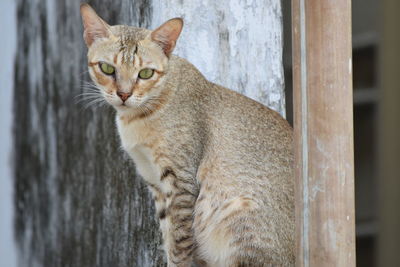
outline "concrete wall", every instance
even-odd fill
[[[16,38],[16,7],[13,0],[2,0],[0,4],[0,36],[2,36],[2,45],[0,51],[0,58],[3,60],[0,68],[0,157],[0,212],[1,216],[0,223],[0,266],[16,267],[16,250],[13,233],[13,188],[11,156],[12,148],[12,121],[13,117],[12,112],[13,83],[14,73],[14,62]]]

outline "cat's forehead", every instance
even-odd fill
[[[132,68],[136,59],[145,65],[152,62],[155,67],[161,68],[161,64],[165,63],[166,58],[163,53],[161,48],[155,43],[151,41],[149,37],[152,31],[145,29],[122,25],[118,25],[114,26],[111,26],[112,37],[96,44],[96,42],[89,51],[89,58],[90,62],[105,61],[111,64]]]
[[[113,35],[117,37],[119,41],[121,46],[133,46],[137,44],[138,42],[147,38],[151,32],[151,31],[146,29],[133,27],[134,26],[117,25],[111,27],[111,32],[112,30]]]
[[[111,61],[118,54],[123,54],[124,58],[136,53],[139,42],[144,40],[150,35],[151,31],[145,29],[122,25],[117,25],[115,26],[111,26],[112,37],[108,39],[104,39],[100,42],[95,43],[89,50],[89,58],[92,58],[94,60],[106,60]]]

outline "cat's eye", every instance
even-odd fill
[[[106,63],[102,62],[101,64],[100,62],[100,69],[103,70],[101,71],[107,75],[113,75],[115,72],[115,68],[112,66]]]
[[[149,68],[144,68],[146,69],[142,69],[139,73],[139,75],[138,75],[140,79],[148,79],[152,77],[154,73],[154,70]]]

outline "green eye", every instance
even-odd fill
[[[143,69],[140,71],[138,76],[140,77],[138,78],[144,79],[148,79],[152,77],[154,73],[154,70],[152,69],[147,68]]]
[[[108,75],[113,75],[115,72],[115,68],[112,66],[106,63],[100,63],[100,68],[102,71],[104,73]]]

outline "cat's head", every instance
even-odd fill
[[[111,26],[101,19],[89,5],[81,4],[81,12],[84,29],[84,39],[88,49],[88,65],[90,76],[108,103],[115,107],[117,111],[128,112],[135,110],[145,110],[162,98],[165,75],[168,70],[169,57],[174,48],[183,26],[183,21],[179,18],[171,19],[153,31],[124,25]]]

